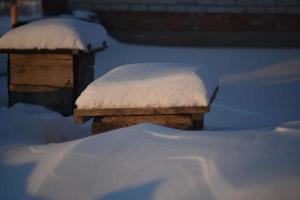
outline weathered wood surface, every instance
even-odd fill
[[[17,3],[18,2],[14,1],[11,3],[10,10],[10,17],[11,27],[14,27],[15,23],[16,25],[18,21],[18,16]]]
[[[135,116],[137,115],[125,116],[113,116],[99,117],[95,117],[92,124],[92,134],[95,134],[115,129],[120,128],[126,127],[142,123],[152,123],[161,125],[173,128],[182,129],[202,129],[201,122],[202,119],[197,121],[199,123],[197,123],[193,119],[191,115],[186,114],[184,115],[141,115]]]
[[[114,109],[74,109],[73,117],[75,123],[83,123],[90,119],[94,117],[92,125],[92,134],[96,134],[115,129],[129,126],[134,125],[141,123],[152,123],[174,128],[180,129],[197,130],[201,130],[204,125],[204,114],[210,110],[210,105],[216,97],[219,88],[217,87],[214,92],[210,100],[209,106],[180,107],[162,108],[136,108]]]
[[[94,117],[88,116],[80,116],[74,115],[74,112],[73,114],[73,119],[74,123],[78,124],[82,124],[86,122],[92,118]]]
[[[8,80],[9,102],[9,106],[20,102],[41,105],[45,106],[64,115],[71,115],[75,106],[75,101],[78,96],[93,79],[93,67],[95,56],[94,52],[88,54],[82,53],[74,55],[70,54],[56,54],[58,53],[40,54],[35,53],[33,54],[9,54],[8,67]]]
[[[129,126],[134,125],[141,123],[152,123],[179,129],[200,130],[204,127],[204,114],[210,110],[210,105],[216,97],[219,88],[217,87],[214,92],[210,100],[209,106],[180,107],[162,108],[144,108],[100,109],[74,109],[74,113],[73,115],[75,123],[83,123],[88,120],[94,117],[92,125],[92,134],[96,134],[115,129]]]
[[[10,84],[9,86],[9,90],[15,92],[30,92],[34,93],[43,92],[52,92],[58,89],[59,88],[54,87],[44,86],[28,85],[18,85]]]
[[[209,107],[206,107],[197,106],[193,107],[180,107],[160,108],[134,108],[114,109],[89,109],[85,110],[81,109],[76,109],[74,110],[74,114],[77,118],[82,117],[105,116],[109,116],[124,115],[122,116],[131,115],[169,115],[176,114],[174,115],[181,114],[201,114],[209,111]]]
[[[42,55],[36,54],[10,54],[10,78],[11,84],[26,85],[48,86],[55,87],[73,87],[73,56],[66,54],[46,54]]]
[[[159,108],[122,108],[100,109],[81,109],[75,108],[74,111],[74,122],[77,123],[84,123],[89,117],[100,116],[108,116],[125,115],[123,116],[130,115],[164,115],[181,114],[185,114],[202,115],[202,114],[210,111],[210,105],[208,106],[201,106],[185,107],[181,107]],[[210,99],[210,104],[213,102],[216,97],[219,87],[217,87],[214,91],[213,95]]]

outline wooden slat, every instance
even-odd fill
[[[73,114],[75,123],[83,123],[85,122],[87,118],[85,117],[104,116],[111,116],[120,115],[124,116],[129,115],[173,115],[188,114],[192,115],[194,121],[203,121],[204,112],[205,113],[210,111],[210,106],[195,106],[193,107],[181,107],[159,108],[126,108],[104,109],[81,109],[75,108]],[[210,99],[210,105],[216,97],[219,87],[217,87],[214,92],[211,98]]]
[[[52,92],[57,90],[57,88],[55,87],[43,86],[27,85],[18,85],[10,84],[9,86],[9,90],[12,92],[33,92],[31,93],[38,92]]]
[[[45,63],[45,60],[52,62],[55,61],[61,63],[59,62],[63,62],[72,61],[72,54],[59,54],[55,53],[57,54],[11,54],[10,58],[12,63],[20,63],[20,62],[24,64],[24,62],[28,62],[41,63],[41,64]]]
[[[194,121],[198,121],[203,119],[204,115],[204,113],[200,113],[202,114],[193,114],[191,115],[193,120]]]
[[[86,122],[92,118],[92,117],[89,116],[85,117],[81,116],[73,115],[73,122],[77,124],[82,124]]]
[[[189,129],[193,127],[193,123],[191,115],[139,115],[137,116],[115,116],[99,117],[95,117],[93,122],[92,125],[92,133],[95,134],[119,128],[121,128],[142,123],[152,123],[179,129]]]
[[[73,67],[72,65],[73,59],[72,55],[62,54],[64,55],[56,54],[47,54],[43,55],[37,54],[30,55],[22,54],[10,54],[10,78],[11,84],[26,85],[48,86],[55,87],[73,87]]]
[[[204,107],[199,106],[197,107],[180,107],[160,108],[126,108],[106,109],[85,109],[87,110],[81,109],[75,109],[74,111],[74,115],[83,116],[102,116],[123,115],[153,115],[160,114],[164,115],[171,114],[200,114],[209,111],[209,107]]]

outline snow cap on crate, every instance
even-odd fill
[[[127,108],[160,108],[188,106],[208,106],[211,97],[218,84],[217,80],[213,73],[207,68],[194,64],[172,63],[139,63],[137,64],[130,64],[121,66],[114,69],[91,83],[80,95],[76,102],[78,109]]]
[[[11,30],[5,34],[0,38],[0,49],[15,49],[19,50],[38,49],[72,49],[81,50],[87,52],[94,49],[102,47],[103,43],[106,39],[107,35],[106,30],[102,26],[98,24],[80,20],[72,18],[49,18],[51,19],[38,20]]]

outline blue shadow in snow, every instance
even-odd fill
[[[155,180],[142,185],[136,186],[137,187],[128,188],[113,192],[105,195],[98,200],[121,200],[119,199],[126,200],[135,200],[133,199],[149,200],[153,199],[153,194],[162,181],[160,178],[159,180]]]
[[[37,199],[35,200],[39,199],[35,197],[31,197],[26,191],[26,189],[28,178],[32,172],[34,167],[35,167],[35,163],[30,163],[18,165],[5,165],[4,163],[0,163],[0,199],[18,200],[21,199]]]

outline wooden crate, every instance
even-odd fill
[[[210,110],[210,105],[216,97],[218,90],[218,86],[214,92],[211,98],[208,106],[181,107],[159,108],[128,108],[106,109],[75,109],[73,117],[74,117],[74,122],[79,124],[83,123],[92,118],[93,118],[92,129],[92,134],[95,134],[119,128],[127,127],[133,125],[141,123],[152,123],[174,128],[188,130],[202,130],[204,123],[204,114]]]
[[[8,81],[9,107],[20,102],[41,105],[45,106],[64,115],[72,115],[75,101],[80,94],[93,79],[93,68],[95,57],[95,51],[89,53],[85,53],[81,51],[69,50],[6,50],[9,54],[8,65]]]
[[[120,128],[126,127],[142,123],[152,123],[179,129],[190,130],[203,129],[203,114],[198,115],[184,114],[180,115],[176,114],[170,115],[166,115],[160,114],[162,115],[141,115],[119,116],[112,116],[94,117],[91,130],[92,134],[95,134],[115,129]]]

